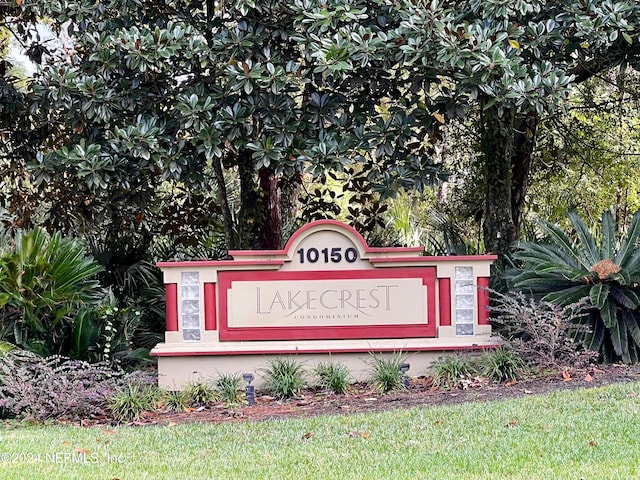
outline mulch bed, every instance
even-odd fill
[[[182,413],[162,412],[146,412],[135,425],[171,425],[196,422],[207,423],[255,421],[296,417],[306,417],[364,412],[376,412],[420,406],[437,406],[482,401],[492,401],[585,388],[593,388],[623,382],[640,382],[640,366],[608,365],[599,365],[581,370],[572,370],[540,376],[530,380],[497,384],[480,379],[471,379],[459,388],[445,389],[434,386],[432,377],[423,377],[412,379],[408,389],[388,394],[381,394],[365,384],[355,384],[348,394],[338,395],[317,389],[306,389],[296,398],[279,401],[268,395],[257,395],[256,404],[252,406],[242,405],[236,408],[229,408],[220,403]]]

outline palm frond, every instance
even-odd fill
[[[625,237],[622,242],[614,262],[622,268],[625,268],[632,257],[638,245],[638,239],[640,235],[640,210],[634,216]]]
[[[549,261],[575,269],[582,269],[586,271],[584,264],[578,260],[576,256],[567,255],[563,248],[554,244],[539,244],[531,242],[524,242],[518,246],[518,251],[513,256],[518,260],[534,263],[545,261]]]
[[[579,252],[582,253],[583,262],[587,265],[591,266],[596,264],[602,259],[600,250],[597,246],[594,238],[591,232],[579,216],[574,212],[570,212],[568,216],[572,224],[580,243],[579,242],[580,247]]]
[[[613,328],[615,328],[618,323],[617,312],[617,308],[615,302],[611,301],[606,301],[604,305],[599,309],[604,325],[610,330]]]
[[[632,289],[618,286],[612,286],[610,290],[610,294],[612,298],[626,309],[635,310],[640,306],[640,296],[635,292]]]
[[[591,326],[591,331],[584,333],[580,333],[578,336],[580,341],[588,348],[595,351],[601,351],[605,335],[605,327],[599,316],[596,309],[592,309],[586,318],[585,323]]]
[[[616,251],[617,242],[614,222],[611,213],[607,211],[603,213],[601,227],[601,232],[602,236],[600,252],[603,259],[613,259]]]
[[[621,357],[627,364],[629,361],[629,352],[628,343],[626,340],[627,334],[626,323],[622,322],[613,322],[608,328],[611,341],[615,354]]]
[[[636,347],[640,347],[640,325],[638,325],[638,320],[637,316],[632,313],[628,311],[622,311],[622,318],[626,324],[627,330],[634,343]]]
[[[558,226],[548,222],[542,222],[541,226],[550,239],[562,252],[566,256],[573,259],[578,265],[583,265],[583,260],[579,254],[575,251],[576,249],[572,241]]]
[[[640,281],[640,249],[636,249],[632,254],[628,255],[628,259],[625,264],[619,266],[624,270],[621,270],[627,274],[629,278],[628,283],[632,280],[635,281]]]
[[[609,295],[610,288],[609,284],[599,283],[592,286],[589,292],[589,297],[593,305],[599,309],[604,308],[606,302]]]
[[[579,302],[581,300],[589,296],[590,288],[588,285],[580,285],[567,288],[555,290],[551,291],[541,298],[545,301],[562,305],[568,305]]]

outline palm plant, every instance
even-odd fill
[[[49,236],[43,229],[37,228],[28,232],[17,231],[14,247],[0,257],[0,330],[6,340],[26,349],[45,355],[66,354],[70,347],[69,342],[74,330],[76,317],[85,306],[99,303],[103,291],[97,282],[96,275],[102,268],[85,254],[84,247],[74,240],[65,239],[58,233]]]
[[[548,243],[541,244],[530,242],[521,243],[513,258],[521,265],[509,275],[515,289],[545,301],[567,306],[584,299],[588,302],[586,313],[575,320],[589,329],[580,329],[576,334],[586,346],[601,353],[605,361],[623,361],[627,363],[636,363],[640,356],[640,251],[636,248],[640,232],[640,212],[636,213],[625,235],[618,240],[611,214],[606,211],[602,216],[599,236],[595,236],[576,213],[570,213],[569,217],[575,233],[575,238],[570,237],[557,226],[548,222],[540,223],[548,238]]]

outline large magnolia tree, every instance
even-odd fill
[[[322,181],[330,174],[352,189],[392,196],[400,188],[421,188],[435,179],[438,172],[432,160],[441,125],[463,116],[469,104],[478,104],[481,112],[479,142],[484,173],[484,233],[486,250],[503,253],[518,236],[538,126],[547,114],[560,110],[574,85],[611,68],[636,64],[639,48],[640,4],[634,0],[606,1],[578,0],[466,0],[460,1],[324,0],[197,2],[166,0],[114,0],[98,2],[85,0],[24,2],[19,8],[65,25],[72,42],[66,56],[45,68],[34,84],[37,131],[47,137],[38,155],[25,154],[35,180],[68,187],[57,190],[64,201],[82,206],[89,216],[143,218],[146,203],[161,181],[174,180],[199,189],[206,168],[214,172],[229,247],[254,246],[273,248],[280,245],[283,220],[282,197],[296,197],[303,173]],[[227,204],[223,179],[225,170],[239,176],[242,209],[236,218]],[[110,222],[115,230],[122,228],[123,219]]]
[[[204,172],[213,172],[228,248],[246,247],[280,248],[284,217],[290,213],[282,205],[294,204],[304,177],[322,181],[329,173],[354,190],[367,192],[376,185],[385,195],[403,186],[420,187],[435,181],[440,169],[421,153],[421,141],[434,133],[433,123],[407,114],[403,109],[384,109],[385,100],[403,95],[384,55],[369,56],[367,36],[375,38],[376,52],[388,41],[384,32],[397,12],[393,6],[367,2],[352,7],[338,2],[314,17],[315,8],[306,1],[206,2],[113,0],[99,1],[22,3],[22,8],[53,19],[70,39],[67,50],[44,65],[33,84],[33,99],[39,122],[33,129],[45,133],[40,151],[25,158],[33,180],[42,188],[53,188],[57,194],[48,196],[54,209],[82,212],[84,217],[107,226],[115,235],[134,224],[141,224],[151,197],[163,181],[179,182],[189,189],[205,189]],[[306,35],[318,31],[310,40],[331,43],[339,32],[350,30],[356,22],[363,36],[359,45],[329,47],[333,57],[320,56]],[[229,171],[238,178],[241,208],[237,215],[229,205],[225,180]],[[328,65],[349,70],[347,75],[335,75]]]

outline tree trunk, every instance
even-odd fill
[[[484,232],[485,250],[490,253],[503,254],[509,251],[510,245],[518,239],[512,213],[512,175],[511,166],[514,143],[514,132],[515,110],[501,110],[495,106],[481,109],[481,149],[483,161],[486,189],[485,194],[485,218],[483,228]]]
[[[282,220],[280,206],[280,190],[278,182],[278,177],[271,168],[262,168],[256,173],[250,151],[243,151],[238,158],[238,172],[240,180],[241,196],[241,208],[238,228],[240,240],[239,247],[243,249],[266,249],[270,250],[282,248]]]
[[[238,172],[240,183],[240,209],[237,228],[239,238],[238,247],[241,249],[254,249],[258,248],[259,228],[255,220],[261,217],[260,207],[257,192],[256,178],[254,164],[250,151],[241,151],[238,155]]]
[[[264,249],[282,249],[282,220],[280,208],[280,191],[278,178],[274,171],[270,168],[264,167],[259,170],[260,194],[261,199],[263,216],[260,220],[260,225],[259,248]]]
[[[536,132],[539,119],[535,112],[529,112],[529,113],[518,115],[515,120],[513,153],[511,159],[512,174],[511,195],[511,199],[512,217],[515,228],[515,233],[516,239],[520,239],[521,228],[528,185],[529,174],[531,169],[533,153],[535,145]]]
[[[214,158],[212,161],[212,165],[216,181],[217,187],[218,200],[222,211],[225,242],[227,250],[232,250],[238,247],[237,246],[234,241],[234,233],[233,216],[229,205],[228,196],[221,158]]]
[[[280,195],[280,210],[282,221],[283,238],[286,233],[291,233],[295,229],[299,205],[299,198],[302,190],[303,172],[295,172],[281,177],[279,181]]]

